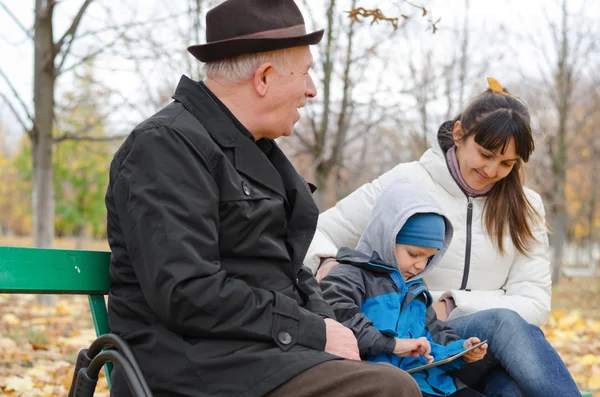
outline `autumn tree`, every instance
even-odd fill
[[[569,240],[571,221],[568,211],[567,193],[568,187],[568,171],[577,158],[572,157],[572,146],[585,124],[578,121],[575,112],[578,96],[576,92],[590,82],[589,77],[595,68],[591,62],[597,50],[597,44],[600,32],[596,30],[596,24],[585,16],[585,3],[579,11],[574,11],[566,0],[562,0],[560,4],[559,20],[548,19],[550,37],[549,46],[538,40],[534,44],[540,51],[539,75],[542,79],[533,90],[537,97],[532,99],[531,103],[538,106],[534,114],[541,130],[545,137],[542,147],[537,150],[546,155],[541,159],[542,169],[547,168],[550,172],[538,182],[547,207],[547,215],[551,228],[550,240],[552,249],[552,275],[555,282],[559,279],[564,256],[564,250]]]

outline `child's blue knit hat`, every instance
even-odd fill
[[[401,244],[441,249],[444,244],[446,228],[444,219],[441,215],[433,213],[419,213],[410,217],[403,226],[396,237],[396,243]]]

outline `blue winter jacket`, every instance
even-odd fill
[[[332,305],[338,321],[353,330],[357,338],[361,357],[374,362],[386,362],[405,370],[428,363],[424,357],[401,357],[394,355],[395,338],[415,338],[426,337],[431,345],[431,355],[438,361],[462,351],[464,342],[453,329],[437,319],[434,311],[431,307],[432,299],[421,276],[435,265],[448,246],[452,235],[452,226],[446,218],[446,240],[443,247],[430,261],[426,269],[418,275],[405,281],[400,273],[395,255],[395,237],[406,220],[415,213],[432,212],[443,215],[434,200],[427,194],[400,181],[393,185],[380,197],[374,209],[372,220],[367,227],[356,250],[342,247],[336,257],[340,263],[320,283],[325,299]],[[422,392],[440,396],[450,395],[465,386],[447,373],[465,364],[461,358],[446,364],[412,373]]]

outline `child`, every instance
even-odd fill
[[[324,297],[332,306],[339,321],[353,330],[357,338],[361,355],[370,361],[389,363],[405,370],[445,358],[480,342],[476,336],[462,341],[452,329],[437,319],[434,311],[431,307],[432,299],[422,279],[436,264],[449,246],[452,235],[452,227],[433,198],[423,190],[405,181],[397,181],[389,187],[377,201],[373,210],[372,217],[355,250],[344,247],[338,251],[337,259],[340,263],[320,282]],[[459,368],[466,362],[474,362],[482,359],[487,349],[485,345],[452,362],[412,373],[424,396],[454,396],[458,397],[483,396],[452,377],[448,372]]]

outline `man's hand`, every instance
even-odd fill
[[[357,340],[352,331],[333,319],[329,318],[325,319],[326,333],[326,341],[325,352],[347,359],[360,361],[360,357]]]
[[[489,345],[485,344],[462,356],[463,360],[468,363],[476,362],[484,358],[486,354],[488,346]],[[481,342],[479,338],[475,337],[470,337],[463,345],[464,348],[467,349]]]
[[[417,357],[421,355],[428,360],[428,363],[431,363],[434,359],[434,357],[430,355],[431,349],[430,342],[424,337],[416,339],[404,339],[396,338],[396,345],[393,354],[404,357]]]
[[[317,281],[321,281],[334,267],[338,265],[338,261],[331,260],[323,265],[317,272],[315,276],[315,277]]]

